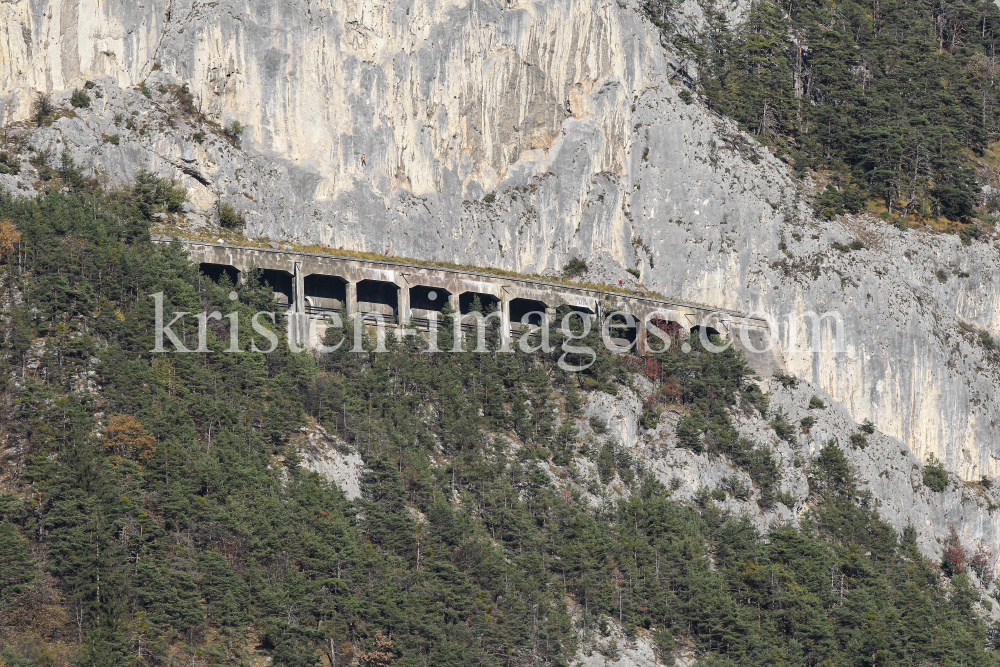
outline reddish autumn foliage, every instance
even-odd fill
[[[969,560],[969,565],[976,573],[984,584],[988,584],[994,579],[994,569],[993,565],[995,556],[984,544],[980,543],[975,553]]]
[[[967,565],[967,553],[960,540],[953,526],[949,526],[950,535],[945,542],[945,548],[942,555],[941,566],[942,570],[950,576],[964,572]]]

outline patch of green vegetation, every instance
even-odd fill
[[[741,403],[744,408],[750,407],[754,408],[761,417],[765,417],[769,409],[769,399],[767,395],[762,392],[756,383],[748,382],[744,387],[741,393]]]
[[[245,214],[242,210],[238,211],[228,202],[222,202],[218,208],[218,216],[219,224],[224,228],[231,229],[244,227],[246,223],[246,218]]]
[[[85,90],[75,89],[71,96],[70,103],[75,108],[89,108],[91,104],[91,99],[89,95]]]
[[[187,113],[192,115],[198,113],[194,103],[194,98],[190,91],[189,87],[186,83],[177,88],[175,95],[178,102],[182,109]]]
[[[594,432],[599,435],[604,434],[607,430],[607,422],[603,419],[593,414],[588,421],[591,428]]]
[[[795,429],[788,420],[788,416],[784,409],[780,407],[773,413],[770,424],[776,435],[781,439],[791,444],[797,444],[797,440],[795,434]]]
[[[866,248],[863,242],[859,240],[855,240],[848,244],[844,244],[837,242],[833,242],[832,246],[834,249],[845,253],[854,250],[860,250]]]
[[[186,190],[174,181],[144,171],[137,174],[127,200],[134,205],[138,211],[145,219],[150,220],[155,214],[167,212],[172,213],[179,211],[181,205],[187,198]]]
[[[237,120],[233,120],[224,128],[224,135],[237,145],[241,142],[244,129],[240,122]]]
[[[608,484],[616,474],[625,484],[632,484],[635,480],[635,462],[627,450],[619,445],[614,439],[608,438],[603,443],[597,454],[596,461],[596,466],[599,478],[602,484]]]
[[[942,4],[933,0],[882,0],[875,4],[861,0],[807,0],[790,4],[769,0],[752,3],[744,22],[733,28],[722,11],[710,11],[699,35],[677,30],[672,17],[680,5],[666,0],[644,0],[644,8],[677,50],[696,64],[698,91],[710,107],[731,117],[794,164],[799,175],[811,169],[832,175],[834,181],[813,202],[819,213],[829,216],[860,211],[866,203],[885,209],[889,218],[941,218],[969,222],[974,216],[980,190],[975,164],[1000,128],[1000,80],[993,57],[1000,34],[1000,8],[985,0]],[[952,227],[969,243],[981,233],[975,224]]]
[[[779,492],[775,494],[775,499],[790,509],[794,509],[796,502],[795,497],[791,493],[785,492]]]
[[[972,241],[982,237],[983,233],[979,226],[974,223],[969,223],[958,226],[958,233],[961,240],[964,245],[971,245]]]
[[[572,257],[564,267],[562,274],[564,278],[571,279],[581,276],[588,271],[588,267],[586,263],[583,259],[576,257]]]
[[[996,352],[1000,347],[996,341],[990,333],[984,330],[978,331],[978,340],[980,345],[986,350],[990,352]]]
[[[935,492],[943,492],[947,486],[949,480],[948,475],[941,462],[937,461],[931,454],[929,458],[922,474],[923,484]]]
[[[786,389],[793,388],[797,388],[799,380],[795,376],[787,374],[781,371],[778,371],[773,374],[773,378]]]
[[[9,154],[5,152],[0,152],[0,174],[16,175],[20,173],[21,166],[19,160],[16,155]]]
[[[639,422],[642,428],[647,429],[653,429],[658,425],[662,414],[663,408],[659,406],[655,405],[651,402],[646,402],[643,407],[643,411],[640,417]]]
[[[840,189],[829,183],[823,192],[816,197],[813,203],[816,213],[827,218],[832,218],[845,213],[859,213],[864,209],[865,204],[861,188],[854,184],[850,184]]]
[[[39,94],[32,103],[32,115],[35,122],[40,127],[49,119],[54,110],[50,95]]]

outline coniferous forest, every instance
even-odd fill
[[[751,3],[746,21],[731,27],[721,5],[709,3],[705,25],[698,33],[679,30],[675,16],[679,4],[671,0],[645,0],[646,12],[666,33],[685,63],[686,81],[714,109],[730,117],[786,159],[800,176],[820,172],[828,184],[815,200],[817,211],[828,216],[861,211],[869,202],[901,226],[940,217],[958,224],[953,227],[967,242],[981,233],[973,218],[994,226],[996,202],[983,200],[981,173],[989,172],[985,151],[1000,135],[1000,82],[997,78],[996,52],[1000,31],[1000,8],[991,0],[757,0]]]
[[[241,287],[203,277],[178,247],[150,242],[151,216],[179,205],[173,184],[147,175],[120,191],[104,193],[66,162],[50,189],[32,200],[0,195],[0,288],[4,302],[0,383],[4,453],[0,482],[0,664],[7,666],[221,665],[348,666],[571,665],[578,651],[618,652],[611,627],[650,638],[665,661],[679,646],[697,652],[703,665],[996,665],[992,630],[974,609],[980,595],[960,568],[944,573],[918,553],[912,528],[898,535],[879,518],[835,443],[810,462],[810,509],[800,530],[776,525],[767,535],[722,510],[709,493],[682,503],[618,442],[582,437],[574,419],[587,392],[621,393],[643,373],[657,388],[644,422],[656,422],[658,402],[684,408],[679,443],[750,471],[764,508],[779,502],[779,470],[766,447],[738,437],[728,415],[737,410],[768,412],[766,397],[737,353],[685,355],[673,347],[650,364],[601,352],[595,364],[578,375],[559,370],[556,353],[501,353],[492,330],[489,353],[426,354],[426,339],[388,340],[386,351],[293,354],[282,344],[272,353],[231,353],[226,320],[207,324],[208,353],[153,354],[153,293],[163,291],[166,312],[239,311],[245,323],[255,311],[274,309],[271,290],[252,274]],[[348,500],[338,487],[301,467],[293,436],[317,424],[364,458],[360,499]],[[574,461],[596,460],[601,479],[582,480]],[[245,326],[236,342],[242,350],[268,342]],[[194,316],[176,330],[192,349],[198,345]],[[603,492],[615,477],[629,493]],[[440,335],[450,341],[451,318]]]

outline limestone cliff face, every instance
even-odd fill
[[[228,194],[252,196],[253,231],[348,246],[422,256],[474,257],[480,262],[531,270],[558,269],[569,252],[588,256],[603,249],[620,263],[634,263],[629,196],[641,167],[633,145],[643,134],[637,117],[673,100],[659,36],[625,3],[592,0],[544,2],[328,2],[287,4],[226,2],[201,4],[156,1],[142,7],[126,3],[65,2],[59,5],[24,0],[3,4],[0,82],[16,118],[26,117],[34,91],[62,91],[107,74],[123,89],[144,80],[157,65],[191,87],[201,109],[221,122],[236,119],[246,126],[245,145],[256,152],[288,160],[289,172],[276,177],[265,170],[250,182],[227,183]],[[684,128],[679,126],[660,142],[673,154]],[[515,193],[487,207],[478,202],[492,190]]]
[[[15,120],[27,118],[34,93],[51,92],[59,103],[89,78],[103,95],[89,112],[80,111],[32,134],[37,147],[68,147],[80,162],[115,181],[149,167],[182,179],[196,205],[207,210],[219,196],[249,212],[248,234],[493,266],[532,272],[557,271],[574,255],[614,269],[639,268],[645,285],[664,294],[773,316],[786,369],[828,392],[857,422],[870,417],[880,431],[903,442],[920,461],[932,453],[965,479],[1000,475],[1000,369],[960,322],[1000,335],[1000,257],[994,242],[963,246],[955,237],[897,230],[873,219],[816,220],[803,203],[803,185],[754,140],[699,105],[682,103],[669,77],[674,61],[632,0],[441,0],[270,2],[148,0],[145,4],[88,0],[0,2],[0,101]],[[201,144],[155,84],[187,82],[200,109],[219,123],[237,119],[246,127],[242,151],[213,136]],[[785,318],[808,311],[841,313],[844,349],[836,350],[833,325],[820,326],[821,349],[814,353],[803,330],[794,335]],[[847,254],[831,247],[856,238],[867,247]],[[116,113],[138,119],[133,130],[112,123]],[[153,90],[149,100],[132,88],[145,79]],[[120,146],[102,142],[111,133],[121,133]]]

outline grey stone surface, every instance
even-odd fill
[[[292,438],[292,442],[301,458],[300,465],[333,483],[343,491],[347,499],[352,500],[362,497],[360,487],[363,464],[360,454],[337,436],[330,434],[318,424],[313,423],[303,428]]]

